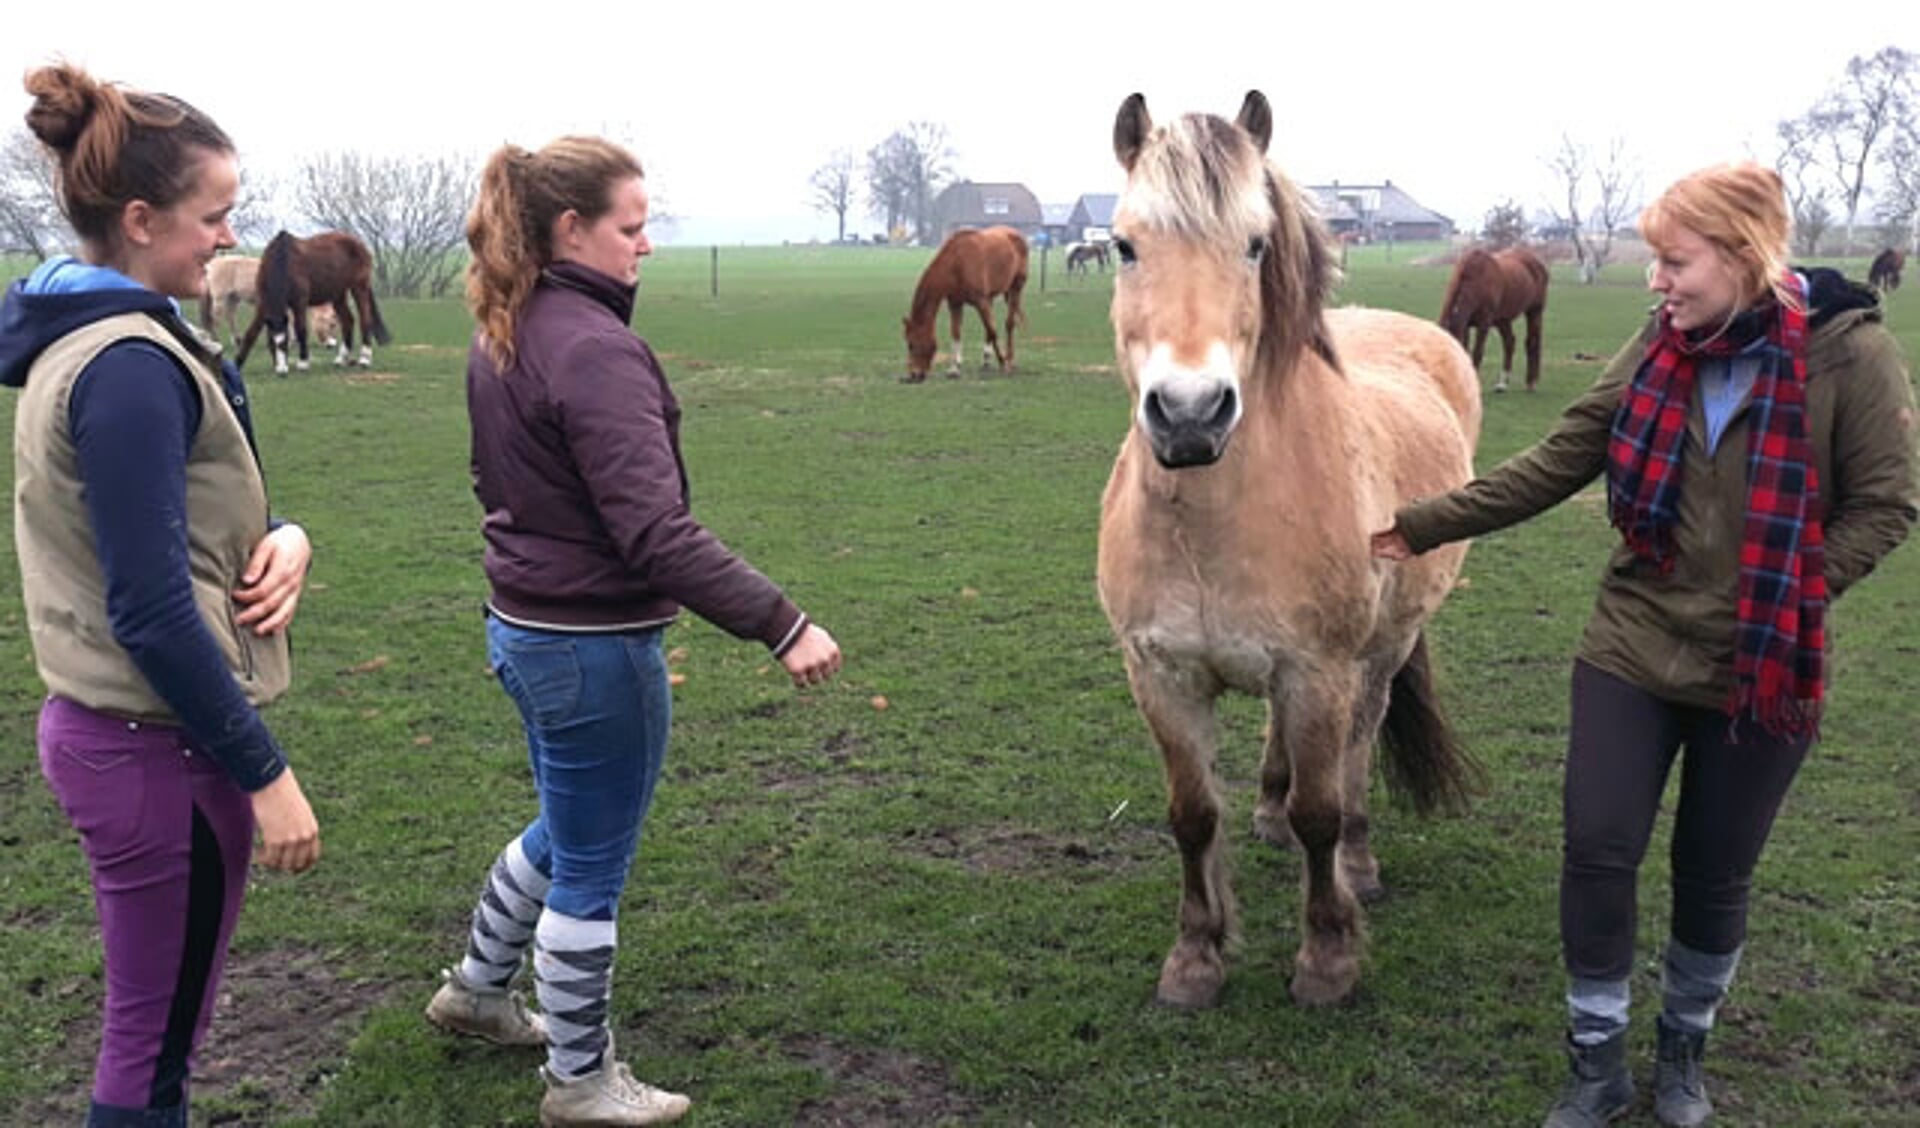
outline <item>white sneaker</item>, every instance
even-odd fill
[[[529,1011],[521,994],[516,991],[481,991],[469,986],[456,967],[442,970],[444,981],[424,1011],[427,1019],[438,1027],[451,1033],[480,1038],[502,1045],[515,1046],[541,1046],[547,1042],[547,1030],[543,1017]]]
[[[691,1106],[690,1098],[637,1081],[625,1063],[612,1061],[610,1045],[607,1062],[600,1070],[569,1081],[558,1080],[543,1066],[539,1072],[548,1087],[540,1108],[540,1124],[545,1128],[608,1128],[669,1123],[682,1117]]]

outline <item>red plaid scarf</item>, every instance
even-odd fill
[[[1752,391],[1747,504],[1740,558],[1735,690],[1726,708],[1736,718],[1750,711],[1771,734],[1794,734],[1816,730],[1823,698],[1824,618],[1827,601],[1822,524],[1818,517],[1818,483],[1806,422],[1806,314],[1789,306],[1772,303],[1737,317],[1732,330],[1698,344],[1688,341],[1662,311],[1658,333],[1615,414],[1607,456],[1611,519],[1633,553],[1669,573],[1688,417],[1698,357],[1732,357],[1763,336],[1762,363]],[[1804,290],[1797,276],[1789,275],[1793,287]]]

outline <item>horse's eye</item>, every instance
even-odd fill
[[[1255,236],[1249,242],[1247,250],[1248,262],[1257,263],[1263,259],[1267,249],[1267,240],[1261,236]]]
[[[1131,264],[1135,262],[1136,257],[1133,245],[1127,239],[1116,239],[1113,244],[1122,264]]]

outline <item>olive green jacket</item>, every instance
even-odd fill
[[[1582,659],[1667,700],[1717,708],[1729,701],[1733,688],[1739,558],[1747,506],[1748,404],[1740,405],[1711,456],[1706,451],[1704,411],[1696,389],[1685,442],[1672,571],[1665,575],[1618,543],[1610,558],[1578,653]],[[1830,597],[1838,597],[1903,540],[1920,513],[1920,480],[1916,477],[1915,399],[1905,361],[1876,308],[1843,310],[1809,334],[1807,416],[1818,478]],[[1605,473],[1612,418],[1655,330],[1652,321],[1612,359],[1599,380],[1567,408],[1557,426],[1540,441],[1454,492],[1416,502],[1396,514],[1397,529],[1415,552],[1511,526],[1558,504]]]

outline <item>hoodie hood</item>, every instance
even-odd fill
[[[91,267],[64,256],[45,262],[26,278],[13,283],[0,302],[0,385],[23,387],[31,366],[45,348],[75,330],[100,319],[130,312],[148,313],[172,327],[179,319],[178,307],[171,298],[144,288],[110,268]]]
[[[1808,282],[1808,325],[1810,330],[1819,327],[1839,314],[1852,310],[1877,310],[1880,305],[1879,295],[1872,289],[1845,277],[1840,271],[1822,267],[1795,267]]]

